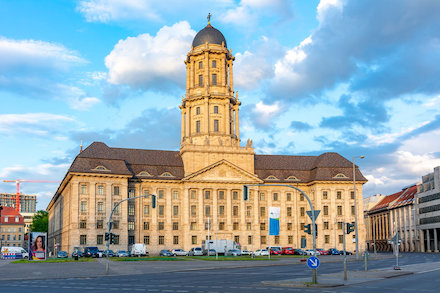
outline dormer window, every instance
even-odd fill
[[[171,173],[167,172],[165,172],[159,176],[163,177],[174,177]]]
[[[348,178],[348,177],[341,173],[340,173],[335,176],[333,177],[336,178]]]
[[[274,177],[276,176],[271,175],[267,177],[266,180],[278,180],[278,178]]]
[[[299,179],[297,177],[293,176],[289,176],[289,177],[285,179],[287,180],[294,181],[298,181]]]
[[[99,165],[97,166],[96,166],[94,170],[97,171],[111,171],[109,170],[104,166],[100,165]]]
[[[143,171],[139,173],[138,176],[150,176],[152,175],[147,172],[147,171]]]

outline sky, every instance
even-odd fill
[[[0,0],[0,192],[15,192],[15,184],[1,181],[18,179],[61,181],[80,148],[81,139],[85,148],[96,140],[113,147],[172,150],[178,150],[180,143],[180,111],[178,107],[185,92],[186,75],[184,61],[196,33],[206,26],[208,12],[212,15],[211,24],[222,32],[234,56],[234,86],[242,103],[240,110],[240,134],[243,145],[250,138],[257,154],[316,155],[326,152],[338,152],[349,160],[362,155],[364,159],[357,158],[356,163],[368,181],[364,186],[364,197],[376,194],[391,194],[418,181],[440,163],[440,21],[438,17],[440,1],[436,0],[291,0],[166,0],[18,0],[14,1]],[[21,184],[21,193],[37,195],[37,209],[45,209],[58,187],[57,183],[26,183]]]

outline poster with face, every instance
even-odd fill
[[[29,243],[29,260],[46,260],[47,233],[45,232],[30,232]]]

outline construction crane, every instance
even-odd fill
[[[17,212],[20,212],[20,183],[24,182],[39,183],[59,183],[59,181],[38,180],[32,180],[19,179],[15,180],[3,180],[3,182],[16,183],[16,208]]]

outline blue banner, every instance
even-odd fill
[[[269,235],[279,235],[279,230],[280,230],[279,226],[280,208],[278,207],[269,207]]]

